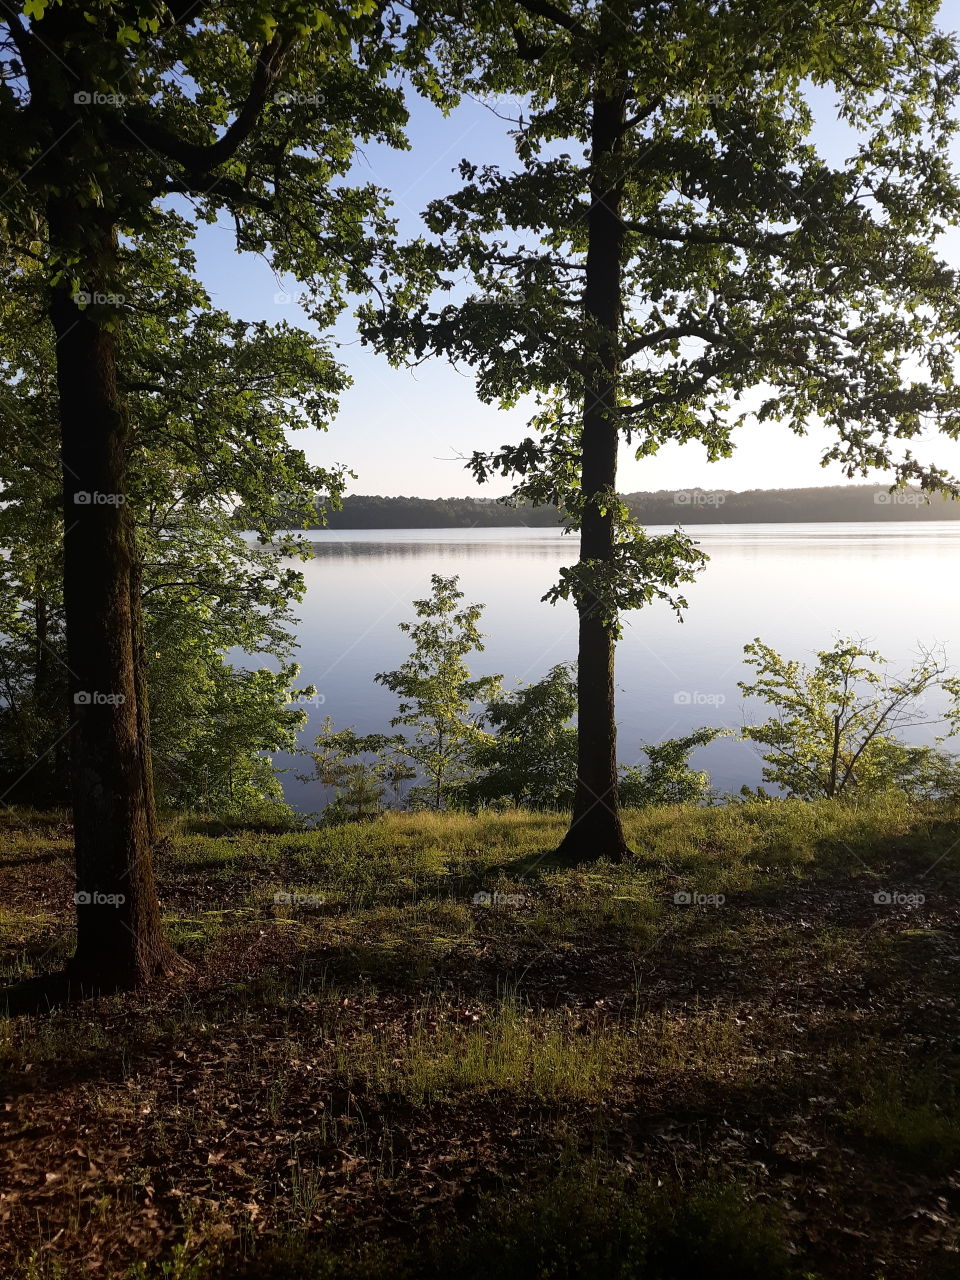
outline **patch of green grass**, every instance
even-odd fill
[[[252,1260],[232,1275],[251,1280],[445,1280],[653,1280],[790,1280],[800,1274],[787,1248],[784,1225],[775,1207],[758,1201],[746,1187],[706,1180],[691,1186],[673,1185],[654,1188],[630,1181],[597,1164],[587,1163],[540,1184],[539,1190],[484,1197],[473,1221],[421,1234],[417,1242],[379,1241],[350,1253],[329,1245],[306,1249],[294,1242]],[[811,1271],[804,1272],[806,1280],[817,1280]]]
[[[649,873],[627,867],[613,877],[608,869],[596,871],[574,869],[548,873],[543,879],[543,892],[534,899],[534,911],[527,922],[530,934],[543,941],[611,943],[644,952],[656,936],[663,904],[655,898]]]
[[[901,1064],[895,1067],[873,1068],[865,1064],[855,1068],[857,1101],[840,1113],[846,1124],[867,1138],[884,1144],[911,1163],[937,1171],[944,1171],[954,1166],[960,1155],[960,1089],[958,1085],[956,1064],[930,1061],[917,1068]]]
[[[630,1040],[616,1027],[581,1027],[568,1012],[534,1013],[507,999],[488,1017],[468,1026],[448,1021],[444,1012],[427,1006],[418,1013],[418,1023],[404,1040],[394,1034],[385,1040],[371,1032],[339,1049],[338,1069],[346,1076],[362,1076],[367,1087],[406,1097],[419,1104],[462,1096],[506,1093],[546,1101],[599,1101],[609,1089],[616,1074],[624,1069],[630,1055]]]
[[[0,985],[12,984],[55,969],[64,964],[73,950],[74,933],[72,929],[64,930],[58,917],[50,911],[26,911],[0,908]]]
[[[19,947],[31,947],[49,938],[56,927],[58,917],[51,911],[27,911],[0,906],[0,949]]]
[[[617,1031],[600,1029],[578,1031],[565,1014],[528,1019],[519,1011],[506,1004],[490,1024],[463,1032],[450,1028],[418,1033],[411,1040],[405,1061],[396,1072],[388,1070],[386,1084],[398,1087],[418,1101],[453,1095],[505,1091],[545,1100],[598,1100],[610,1089],[615,1073],[622,1069],[626,1053],[623,1037]]]
[[[950,806],[927,806],[913,802],[900,793],[892,792],[858,803],[825,800],[810,802],[786,799],[769,802],[747,802],[708,807],[681,805],[626,812],[624,821],[629,841],[644,860],[668,864],[679,873],[712,874],[718,887],[723,876],[738,868],[766,871],[792,872],[817,864],[827,870],[861,871],[865,851],[886,850],[892,841],[902,841],[920,828],[929,833],[929,813],[949,810]]]
[[[560,866],[552,855],[564,832],[564,815],[518,811],[478,813],[387,812],[375,821],[284,833],[244,831],[209,836],[176,828],[162,862],[165,881],[175,885],[182,875],[201,875],[213,884],[251,885],[248,905],[270,907],[270,895],[278,888],[325,893],[329,907],[349,914],[435,899],[468,902],[478,888],[524,893],[536,908],[538,928],[551,938],[600,935],[643,950],[655,932],[656,916],[669,897],[657,877],[671,877],[670,887],[729,894],[753,888],[769,888],[801,874],[863,874],[867,865],[879,875],[892,855],[929,868],[933,853],[956,841],[956,821],[950,806],[920,806],[894,793],[862,803],[779,801],[702,807],[687,805],[625,811],[625,828],[638,859],[616,867],[603,863],[587,870]],[[938,874],[960,866],[960,854],[948,854],[938,865]]]
[[[54,1011],[50,1015],[25,1018],[0,1020],[0,1070],[21,1069],[27,1064],[57,1063],[61,1065],[74,1064],[94,1059],[116,1048],[115,1040],[101,1022]]]
[[[233,909],[214,909],[202,911],[190,916],[165,916],[164,923],[168,937],[178,951],[189,956],[201,955],[209,944],[243,926],[257,923],[262,917],[261,913],[248,908]]]
[[[508,997],[472,1022],[452,1021],[450,1006],[423,1004],[412,1031],[366,1029],[335,1049],[337,1074],[383,1093],[405,1097],[422,1106],[437,1101],[501,1094],[548,1103],[600,1103],[620,1081],[649,1076],[667,1079],[687,1074],[701,1080],[727,1080],[746,1071],[755,1074],[758,1066],[744,1049],[743,1033],[733,1017],[708,1010],[668,1013],[639,1013],[628,1022],[585,1021],[568,1010],[533,1010]]]
[[[745,1031],[734,1015],[694,1005],[689,1009],[636,1014],[631,1029],[634,1042],[630,1057],[642,1074],[666,1077],[691,1074],[705,1080],[729,1080],[733,1075],[747,1073],[756,1078],[761,1066],[749,1054],[745,1045]]]
[[[348,949],[358,971],[368,976],[391,975],[395,978],[400,974],[413,979],[423,978],[458,945],[473,933],[473,920],[465,903],[441,900],[437,902],[420,902],[399,906],[381,906],[358,915],[341,915],[329,922],[329,935],[332,942]]]

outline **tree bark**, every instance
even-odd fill
[[[613,560],[616,532],[610,505],[602,499],[616,492],[619,434],[617,414],[619,365],[618,342],[622,303],[622,267],[625,233],[621,216],[622,192],[616,166],[624,132],[626,100],[617,86],[598,84],[593,96],[591,130],[591,165],[584,305],[588,333],[597,335],[597,348],[593,356],[593,374],[586,385],[582,420],[581,473],[585,505],[581,520],[580,563]],[[571,824],[559,851],[582,860],[605,858],[620,860],[630,852],[622,826],[618,795],[614,677],[615,633],[595,593],[582,586],[576,598],[579,615],[578,706],[578,766]]]
[[[63,474],[64,548],[64,598],[70,690],[71,786],[76,852],[77,946],[66,976],[85,994],[141,985],[175,968],[175,956],[164,939],[152,859],[152,835],[155,825],[139,707],[143,690],[135,669],[136,641],[133,602],[135,554],[132,517],[125,500],[130,428],[117,386],[115,338],[96,303],[82,311],[64,284],[52,289],[49,314],[55,331]],[[82,264],[87,290],[109,293],[115,287],[116,233],[109,224],[92,233],[88,222],[96,213],[86,208],[86,237],[97,234],[97,252]],[[53,251],[70,248],[77,217],[77,208],[53,200],[47,213]]]

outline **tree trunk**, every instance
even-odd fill
[[[66,285],[54,288],[49,309],[56,337],[63,476],[64,542],[64,599],[70,679],[71,787],[76,849],[77,947],[66,976],[85,993],[142,985],[176,965],[163,934],[153,868],[151,835],[155,828],[138,697],[142,690],[135,671],[136,638],[132,603],[135,552],[131,514],[125,502],[129,426],[117,386],[115,340],[96,303],[81,311]],[[87,290],[109,293],[115,281],[116,237],[113,227],[101,226],[97,254],[84,264]],[[55,251],[70,246],[78,210],[55,201],[49,211],[50,242]]]
[[[616,492],[619,435],[617,413],[619,361],[618,354],[624,239],[622,220],[620,176],[613,167],[618,164],[625,120],[625,98],[621,90],[606,83],[594,90],[591,129],[591,167],[584,305],[588,333],[599,335],[591,376],[585,390],[582,424],[581,475],[585,505],[581,522],[580,563],[610,561],[614,554],[616,531],[609,501],[604,501]],[[615,631],[594,593],[583,585],[577,596],[579,619],[578,699],[578,765],[572,819],[559,851],[582,860],[606,857],[617,861],[630,853],[622,827],[618,795],[614,677]]]

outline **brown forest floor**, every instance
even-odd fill
[[[718,1178],[774,1214],[794,1275],[839,1278],[959,1277],[960,1137],[960,828],[954,811],[922,811],[895,799],[865,810],[786,804],[650,811],[630,818],[636,860],[622,867],[563,868],[545,856],[561,826],[548,815],[390,817],[372,826],[286,836],[177,830],[161,861],[161,890],[172,933],[194,970],[178,987],[1,1023],[0,1276],[17,1278],[169,1276],[181,1280],[242,1274],[308,1275],[306,1264],[268,1263],[269,1249],[325,1248],[347,1261],[360,1241],[386,1240],[388,1252],[447,1224],[472,1224],[510,1190],[533,1193],[567,1168],[587,1186],[611,1177],[630,1187],[692,1188]],[[55,967],[70,950],[70,828],[54,814],[5,817],[0,865],[0,953],[9,979]],[[723,903],[675,904],[678,890],[723,896]],[[521,899],[492,905],[472,901],[477,889]],[[276,905],[278,889],[309,900]],[[876,903],[878,889],[903,899]]]

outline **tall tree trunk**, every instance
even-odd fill
[[[135,553],[131,512],[125,502],[129,426],[117,386],[115,339],[96,304],[81,311],[66,286],[54,288],[49,309],[56,337],[63,475],[64,543],[64,601],[70,674],[71,786],[76,848],[77,946],[67,976],[85,992],[137,986],[174,967],[175,958],[163,935],[152,860],[152,789],[147,778],[135,667],[136,640],[132,603]],[[115,288],[116,235],[112,226],[102,226],[97,258],[84,264],[87,289],[108,293]],[[69,245],[77,210],[55,201],[49,210],[50,241],[56,250]]]
[[[581,522],[580,563],[612,560],[616,534],[610,503],[602,500],[616,492],[618,442],[618,339],[621,313],[622,264],[625,235],[621,219],[621,178],[616,171],[625,123],[625,96],[616,86],[604,82],[595,88],[592,107],[590,197],[584,307],[589,332],[599,336],[584,400],[581,451],[582,490],[586,503]],[[571,825],[561,845],[561,852],[583,859],[607,858],[618,860],[630,853],[621,823],[618,792],[614,679],[615,633],[595,594],[583,585],[576,599],[579,613],[578,706],[578,766]],[[590,580],[585,564],[584,583]]]

